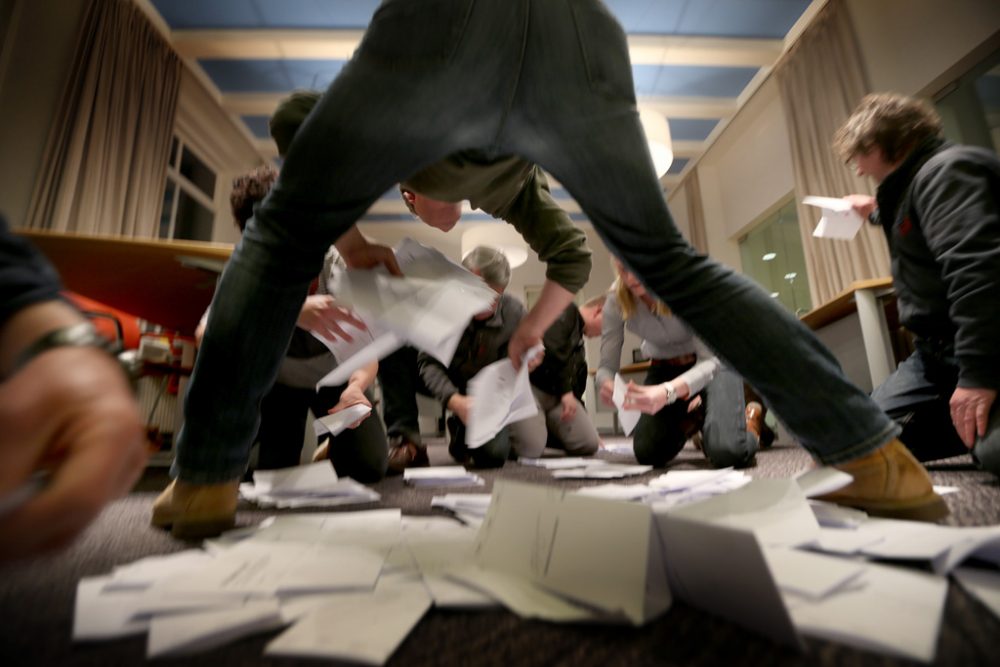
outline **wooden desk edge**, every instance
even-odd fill
[[[847,315],[856,310],[855,293],[864,290],[883,290],[892,288],[892,279],[888,277],[862,280],[853,282],[843,291],[834,298],[800,317],[801,321],[812,329],[816,330]]]

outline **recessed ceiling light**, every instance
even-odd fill
[[[771,298],[777,298],[780,296],[779,292],[773,292],[770,294]]]
[[[772,252],[768,252],[763,255],[762,258],[763,261],[771,261],[775,259],[776,257],[776,253]]]
[[[797,273],[795,272],[792,272],[785,274],[784,278],[787,280],[792,280],[797,277]]]

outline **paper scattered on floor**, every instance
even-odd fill
[[[374,490],[349,478],[338,478],[330,462],[324,460],[311,464],[276,470],[259,470],[254,472],[254,482],[240,484],[240,493],[242,497],[263,507],[290,508],[336,506],[380,501],[381,496]]]
[[[800,480],[749,479],[734,470],[674,470],[645,485],[604,484],[578,490],[496,481],[493,494],[448,493],[431,502],[482,526],[477,530],[445,517],[403,517],[398,509],[327,513],[283,514],[232,532],[197,548],[119,565],[108,576],[85,578],[79,582],[73,625],[74,641],[97,641],[147,633],[148,657],[185,656],[254,634],[289,627],[267,646],[267,655],[329,658],[365,664],[384,664],[430,606],[471,611],[503,605],[522,616],[560,622],[644,623],[666,611],[674,597],[787,645],[802,646],[802,634],[915,660],[933,661],[949,573],[996,613],[1000,610],[1000,571],[955,567],[970,557],[1000,565],[1000,526],[962,528],[868,518],[864,514],[806,499]],[[270,472],[259,477],[260,488],[274,495],[323,492],[333,472],[327,467]],[[447,486],[474,475],[459,466],[407,470],[408,478]],[[910,560],[933,568],[933,574],[862,559]],[[606,462],[581,468],[596,471],[615,468]]]
[[[478,475],[469,471],[462,466],[433,466],[420,468],[407,468],[404,472],[404,481],[408,484],[427,487],[440,486],[481,486],[485,484],[484,480]]]
[[[328,602],[302,617],[290,628],[267,645],[264,654],[272,656],[325,658],[379,666],[386,661],[430,607],[431,601],[421,582],[417,581],[398,581],[380,586],[374,593],[331,596]]]

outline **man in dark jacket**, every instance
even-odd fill
[[[570,455],[591,455],[597,452],[600,441],[595,427],[582,402],[588,374],[584,345],[586,337],[600,336],[605,295],[603,294],[579,307],[571,303],[543,336],[545,354],[539,366],[531,372],[530,378],[535,399],[544,418],[547,431],[547,446],[563,449]]]
[[[972,451],[984,468],[1000,475],[1000,430],[995,401],[1000,381],[1000,308],[996,307],[1000,284],[1000,161],[995,153],[980,148],[952,144],[940,138],[941,119],[928,103],[896,94],[868,95],[837,135],[834,145],[845,159],[854,162],[858,174],[870,176],[879,184],[876,196],[850,195],[856,211],[883,227],[889,244],[901,322],[915,337],[915,352],[872,394],[877,403],[904,428],[902,439],[919,460],[933,460]]]

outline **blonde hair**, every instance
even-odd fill
[[[627,320],[637,311],[638,305],[637,299],[622,279],[621,271],[624,269],[619,262],[613,261],[613,265],[617,275],[611,289],[620,304],[623,320]],[[653,312],[658,315],[666,316],[671,314],[671,309],[662,301],[656,298]]]

